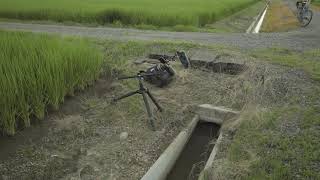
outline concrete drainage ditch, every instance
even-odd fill
[[[203,166],[203,162],[207,161],[208,157],[208,151],[212,150],[213,146],[210,142],[218,137],[219,133],[220,125],[213,123],[199,121],[192,134],[188,142],[181,153],[175,164],[168,175],[166,179],[168,180],[189,179],[193,179],[197,177],[197,175],[201,173],[202,169],[198,168]]]
[[[197,179],[201,171],[211,167],[219,147],[222,137],[222,133],[220,132],[220,128],[224,121],[228,119],[233,118],[239,114],[239,112],[221,107],[216,107],[208,104],[198,105],[196,112],[198,112],[189,124],[186,129],[182,130],[173,141],[150,168],[146,174],[142,178],[142,180],[162,180],[193,179]],[[202,169],[198,169],[194,166],[202,162],[206,162]],[[217,138],[217,139],[214,145],[209,142]],[[211,152],[209,156],[206,156],[206,152]]]
[[[190,59],[191,68],[198,69],[205,71],[216,73],[220,73],[234,75],[238,75],[247,70],[248,68],[249,67],[245,64],[241,64],[232,62],[225,62],[221,61],[221,58],[231,56],[227,54],[220,54],[213,59],[215,60],[201,59],[203,60],[195,59]],[[164,54],[149,54],[148,58],[144,58],[134,61],[134,63],[139,65],[140,64],[146,63],[153,64],[158,64],[159,62],[160,61],[156,59],[161,59],[161,57],[170,61],[176,56],[172,56]],[[149,59],[152,58],[154,59]]]

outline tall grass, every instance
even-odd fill
[[[125,25],[137,25],[146,24],[160,27],[161,26],[190,25],[199,27],[213,22],[223,17],[231,14],[246,7],[251,4],[260,0],[257,0],[178,0],[94,0],[16,0],[0,0],[0,17],[17,19],[46,20],[51,20],[60,22],[65,21],[71,21],[83,23],[97,23],[101,24],[110,23],[121,23]]]
[[[0,120],[0,132],[11,135],[15,133],[17,126],[26,127],[30,126],[30,117],[33,116],[39,119],[44,117],[46,107],[49,105],[57,109],[59,105],[63,101],[66,94],[73,94],[74,90],[84,87],[98,76],[103,59],[100,51],[92,47],[85,40],[69,39],[70,40],[44,35],[37,35],[28,33],[8,32],[0,31]]]

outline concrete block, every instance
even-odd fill
[[[203,105],[199,105],[196,109],[196,113],[199,115],[200,119],[200,120],[214,123],[222,125],[225,120],[235,117],[240,113],[238,111],[234,111],[234,110],[223,107],[214,106],[209,104],[201,104]]]

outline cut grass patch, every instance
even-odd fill
[[[286,5],[281,1],[273,1],[270,5],[266,15],[264,23],[263,23],[261,31],[264,32],[279,32],[288,31],[297,28],[299,25],[298,21],[296,17],[287,5]]]
[[[30,120],[31,116],[43,120],[46,109],[49,105],[57,109],[59,105],[67,94],[72,95],[75,90],[83,88],[92,82],[99,74],[103,59],[102,53],[84,40],[57,37],[45,35],[37,35],[29,33],[10,32],[0,31],[0,70],[0,75],[1,79],[0,84],[0,92],[1,96],[0,103],[0,132],[11,135],[15,134],[17,127],[26,127],[30,126]]]
[[[236,12],[258,1],[259,0],[227,0],[223,1],[213,0],[212,1],[202,0],[198,1],[194,0],[166,0],[162,1],[142,0],[81,0],[83,1],[75,0],[50,0],[46,1],[36,0],[29,1],[25,0],[2,0],[0,3],[0,17],[4,18],[28,20],[50,20],[58,22],[62,22],[69,21],[83,23],[114,24],[112,23],[120,22],[124,25],[152,25],[158,27],[170,27],[179,25],[200,27],[213,22]]]
[[[247,172],[242,178],[247,179],[297,179],[301,178],[306,179],[320,179],[320,173],[316,170],[319,166],[320,156],[320,145],[317,140],[320,135],[320,131],[318,129],[320,125],[320,112],[318,108],[314,107],[307,107],[294,106],[273,109],[263,112],[257,112],[257,116],[246,117],[245,122],[241,124],[228,153],[229,160],[237,164],[243,162],[249,162]]]
[[[238,120],[226,124],[223,128],[226,133],[224,149],[223,150],[227,152],[221,152],[213,169],[205,172],[206,179],[308,179],[319,179],[320,145],[318,141],[320,134],[319,128],[320,126],[319,96],[320,90],[319,81],[311,81],[306,78],[306,82],[310,81],[312,85],[308,86],[298,81],[296,85],[291,86],[289,81],[277,82],[284,87],[293,90],[295,87],[301,91],[290,95],[287,100],[281,106],[275,102],[271,104],[247,104]],[[259,61],[267,61],[279,65],[283,65],[302,70],[310,74],[313,79],[319,80],[320,64],[319,58],[320,53],[319,49],[303,52],[292,51],[280,48],[275,48],[257,51],[252,54]],[[272,85],[273,93],[282,93]],[[287,78],[294,78],[290,76]]]
[[[301,69],[310,74],[312,78],[316,80],[320,80],[320,49],[316,49],[300,53],[295,51],[291,51],[286,49],[278,48],[270,48],[272,49],[263,50],[259,50],[255,52],[252,53],[253,56],[270,62],[295,68]]]

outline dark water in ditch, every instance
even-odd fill
[[[220,127],[219,125],[212,123],[203,122],[199,122],[196,127],[190,139],[176,163],[171,171],[167,177],[167,180],[193,180],[198,178],[199,174],[203,169],[206,162],[209,157],[214,145],[210,145],[210,142],[218,137],[218,134]]]

